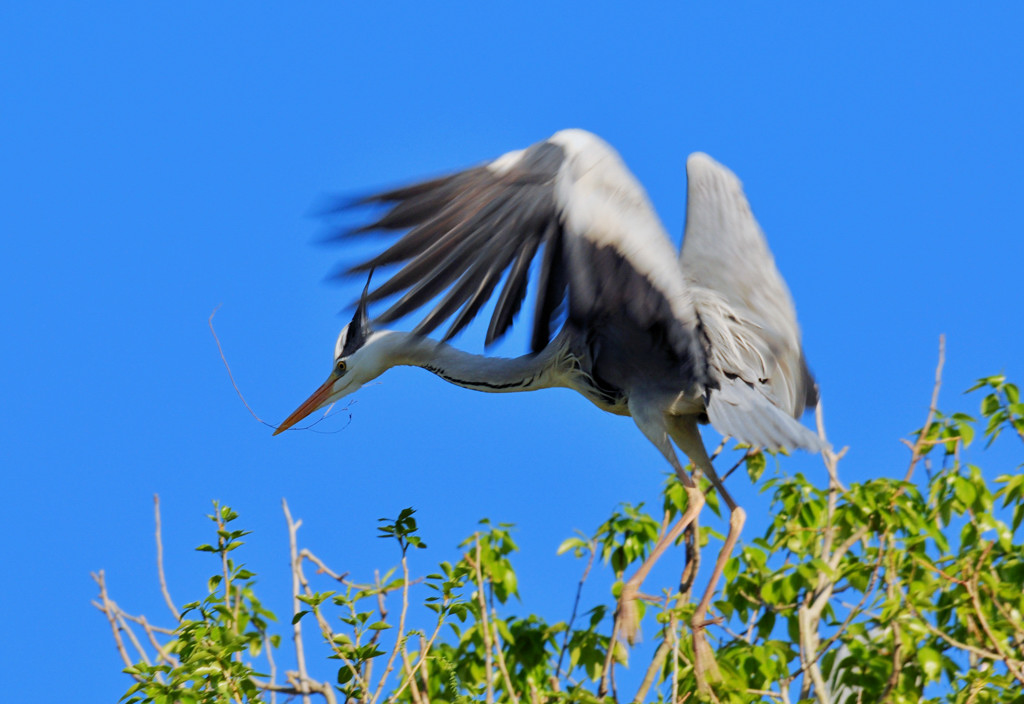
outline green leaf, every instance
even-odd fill
[[[582,539],[578,537],[569,537],[561,543],[556,551],[556,555],[561,555],[570,550],[577,550],[586,546],[586,542]]]
[[[293,617],[291,621],[292,625],[297,623],[307,614],[311,612],[308,610],[303,610],[296,613]]]
[[[766,459],[764,453],[759,452],[746,458],[746,469],[751,481],[756,482],[760,479],[766,467]]]
[[[917,659],[925,675],[927,681],[935,681],[939,679],[942,669],[942,659],[940,653],[931,647],[921,647],[916,652]]]
[[[968,507],[972,505],[977,497],[977,489],[971,481],[963,477],[957,476],[954,482],[954,490],[956,497]]]

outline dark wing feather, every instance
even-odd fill
[[[396,264],[402,267],[368,295],[371,302],[400,295],[377,320],[388,322],[403,317],[445,293],[414,329],[426,335],[454,316],[444,339],[454,336],[464,328],[493,294],[505,272],[509,271],[490,322],[487,344],[493,343],[508,330],[525,297],[531,260],[545,240],[559,242],[549,232],[558,228],[559,216],[554,197],[554,183],[564,155],[560,147],[543,141],[523,151],[505,157],[507,167],[500,161],[429,181],[373,195],[359,202],[366,204],[390,204],[390,208],[377,219],[347,234],[408,229],[406,233],[380,254],[349,269],[348,274]],[[534,339],[549,340],[548,320],[537,319],[544,332],[535,329]],[[544,310],[557,308],[557,302],[542,302]],[[555,287],[553,295],[565,295]]]
[[[613,150],[596,136],[580,130],[567,130],[523,150],[509,153],[486,165],[364,198],[361,203],[389,206],[381,216],[347,234],[407,230],[384,251],[347,271],[351,274],[377,267],[398,266],[398,270],[367,295],[370,302],[398,296],[377,319],[383,322],[394,321],[440,298],[416,325],[416,332],[427,334],[451,319],[445,340],[461,332],[501,285],[484,341],[490,345],[508,332],[525,299],[532,261],[540,258],[531,342],[533,352],[545,348],[554,333],[552,327],[568,303],[568,318],[584,326],[624,320],[635,331],[663,329],[679,357],[701,361],[703,354],[695,335],[696,317],[672,247],[642,189]]]

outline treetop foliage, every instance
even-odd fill
[[[215,502],[210,518],[216,541],[197,547],[217,563],[203,596],[180,607],[169,600],[161,566],[160,583],[172,618],[166,628],[124,611],[109,597],[103,572],[94,575],[101,590],[96,606],[105,614],[131,684],[121,701],[133,704],[303,701],[350,702],[657,702],[710,701],[1024,703],[1024,547],[1018,534],[1024,515],[1024,474],[1019,466],[993,477],[963,457],[980,430],[986,449],[1003,434],[1024,443],[1024,409],[1017,387],[999,375],[981,379],[969,392],[981,397],[979,419],[962,412],[947,415],[932,406],[924,426],[905,440],[911,455],[902,477],[873,479],[843,486],[836,470],[843,453],[824,454],[830,480],[824,486],[781,470],[765,479],[766,456],[749,450],[738,464],[771,495],[771,518],[763,535],[748,536],[725,564],[725,583],[704,627],[711,658],[695,658],[693,589],[702,568],[700,555],[723,538],[708,527],[693,525],[676,540],[686,560],[679,582],[649,594],[623,595],[624,583],[660,556],[656,548],[687,508],[688,496],[673,476],[667,481],[659,509],[624,504],[592,534],[568,537],[557,550],[580,561],[581,575],[570,619],[551,622],[538,614],[516,614],[518,587],[512,526],[484,521],[460,545],[456,561],[440,561],[431,574],[411,575],[407,550],[427,548],[411,507],[379,523],[379,536],[397,544],[397,566],[362,582],[334,571],[296,541],[299,524],[284,505],[290,535],[293,608],[280,622],[257,599],[253,572],[236,560],[246,535],[234,510]],[[632,661],[619,625],[628,610],[653,638],[649,658]],[[582,587],[593,569],[610,570],[615,585],[599,603],[581,603]],[[431,626],[410,628],[411,611],[426,608]],[[714,493],[704,486],[709,506],[718,512]],[[277,663],[289,659],[295,665],[282,673]]]

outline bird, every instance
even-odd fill
[[[698,428],[708,422],[719,432],[753,448],[823,450],[826,442],[799,421],[803,412],[818,403],[818,387],[805,359],[793,301],[736,175],[704,153],[693,153],[686,160],[687,205],[682,246],[677,252],[643,188],[615,150],[597,135],[581,129],[566,129],[532,145],[471,168],[360,198],[343,206],[376,206],[373,219],[338,235],[342,240],[377,235],[393,239],[385,249],[346,270],[345,276],[369,275],[352,319],[337,336],[333,367],[326,381],[275,430],[278,435],[313,412],[351,394],[395,365],[419,366],[458,386],[493,393],[518,392],[568,386],[606,412],[630,417],[691,493],[696,486],[673,449],[673,442],[718,491],[730,510],[729,551],[746,519],[715,471]],[[506,335],[521,312],[532,279],[534,291],[529,353],[511,359],[465,352],[449,344],[497,293],[484,341],[487,348]],[[411,332],[378,327],[425,310]],[[391,299],[389,307],[371,319],[369,306]],[[374,272],[392,269],[377,287],[370,287]],[[439,341],[429,335],[445,323],[450,323]]]

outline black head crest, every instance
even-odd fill
[[[369,287],[373,272],[372,268],[356,309],[353,319],[346,328],[347,333],[338,356],[339,358],[348,356],[352,354],[364,345],[371,331],[367,308]]]

